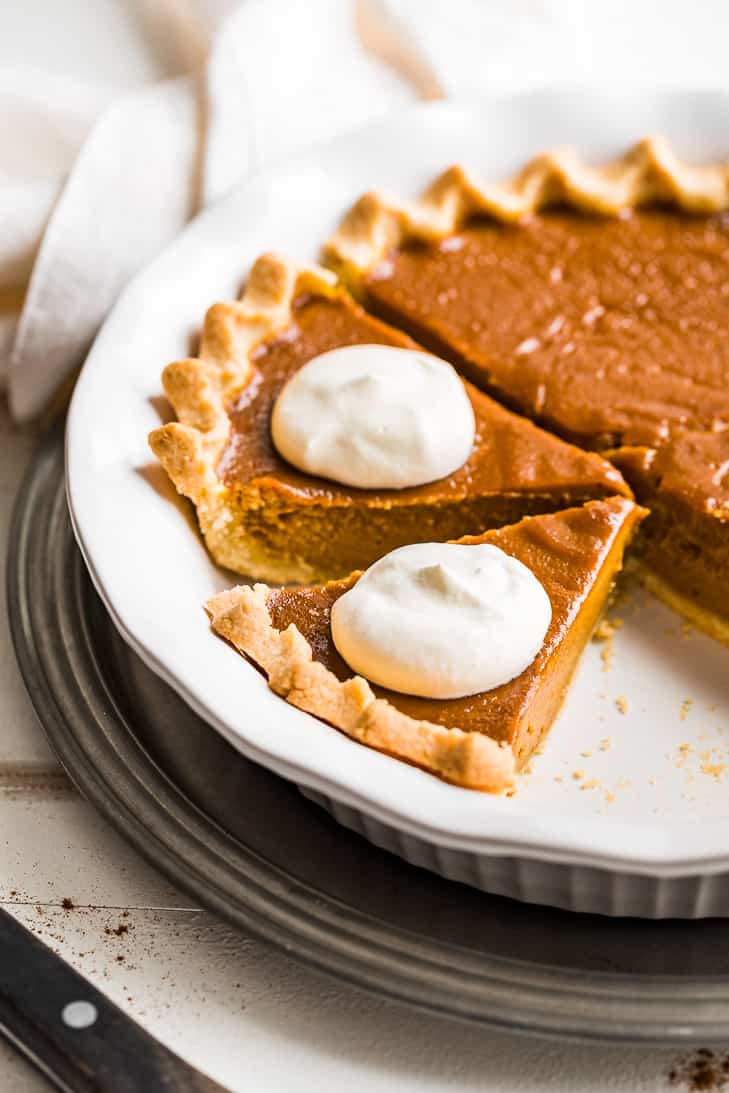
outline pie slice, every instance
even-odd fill
[[[420,541],[442,541],[516,520],[526,514],[552,511],[593,498],[631,493],[618,471],[598,455],[582,451],[542,431],[467,384],[477,423],[476,443],[466,463],[451,476],[421,487],[373,491],[348,487],[303,473],[284,461],[272,444],[269,421],[274,401],[287,379],[314,355],[341,346],[367,342],[414,348],[411,339],[363,311],[327,270],[298,266],[270,254],[256,261],[241,302],[215,305],[206,315],[199,357],[170,364],[163,374],[164,387],[179,420],[154,430],[149,441],[178,490],[196,504],[199,523],[211,554],[218,563],[244,574],[280,583],[325,580],[362,568],[396,547]]]
[[[459,540],[464,543],[492,543],[527,565],[542,583],[551,600],[553,616],[544,644],[531,665],[517,678],[490,691],[460,699],[440,700],[403,695],[374,686],[354,675],[336,652],[330,633],[330,606],[359,579],[360,573],[321,586],[273,589],[261,584],[238,587],[214,597],[207,605],[214,629],[265,672],[271,688],[294,705],[318,717],[359,742],[420,767],[456,785],[497,793],[513,785],[515,772],[523,766],[548,731],[560,707],[578,659],[606,603],[615,576],[621,567],[624,550],[645,511],[628,499],[618,496],[558,512],[525,518],[518,523]]]
[[[479,187],[458,167],[444,173],[419,202],[409,205],[369,193],[356,204],[326,248],[326,256],[372,312],[405,329],[424,346],[451,361],[468,378],[515,409],[578,445],[609,454],[653,513],[641,535],[645,562],[661,577],[653,586],[713,633],[729,629],[729,495],[725,483],[729,444],[724,431],[729,425],[729,165],[690,167],[679,161],[661,139],[644,141],[621,159],[600,168],[587,167],[568,151],[541,156],[507,185]]]

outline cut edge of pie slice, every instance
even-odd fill
[[[729,442],[729,430],[705,433],[682,429],[659,449],[644,447],[623,448],[614,453],[615,462],[634,485],[638,499],[650,506],[650,518],[642,527],[630,565],[650,592],[709,636],[729,646]]]
[[[266,676],[271,689],[291,704],[315,716],[355,740],[462,787],[494,793],[513,788],[515,776],[542,741],[556,717],[581,654],[604,609],[628,542],[646,511],[625,497],[612,497],[560,512],[523,518],[519,523],[458,540],[465,544],[492,543],[530,567],[543,584],[552,602],[552,620],[542,647],[532,664],[517,678],[488,692],[458,700],[423,699],[383,690],[352,674],[333,647],[329,618],[332,603],[358,580],[359,573],[318,587],[277,589],[261,584],[237,587],[213,597],[206,606],[214,630],[254,663]]]
[[[692,625],[709,637],[729,647],[729,619],[703,606],[691,593],[684,591],[677,586],[675,579],[664,576],[650,559],[650,555],[645,559],[639,555],[629,558],[629,571],[635,574],[645,589],[668,607],[684,618],[689,630]]]
[[[179,419],[152,431],[149,444],[178,490],[196,505],[198,522],[211,555],[219,564],[243,574],[277,583],[310,582],[337,577],[367,565],[397,546],[428,539],[441,541],[511,522],[527,514],[551,511],[618,493],[633,496],[619,472],[599,455],[582,451],[509,411],[464,380],[477,422],[477,441],[465,465],[444,480],[404,490],[359,490],[304,474],[283,461],[271,443],[268,407],[278,384],[313,355],[341,344],[381,342],[407,348],[417,347],[406,335],[366,313],[328,271],[267,253],[255,261],[241,302],[216,304],[206,314],[198,357],[174,362],[163,371],[163,387]]]
[[[652,204],[667,204],[692,214],[718,212],[729,208],[729,164],[691,165],[678,158],[665,138],[654,135],[643,140],[621,156],[601,165],[586,164],[572,148],[553,149],[536,157],[512,177],[500,183],[477,182],[463,165],[452,166],[436,177],[420,197],[409,201],[373,190],[363,194],[349,210],[323,248],[322,259],[358,297],[362,294],[364,277],[393,250],[409,242],[434,242],[454,234],[473,217],[486,217],[505,223],[516,223],[541,210],[558,205],[587,213],[615,216],[624,210]]]

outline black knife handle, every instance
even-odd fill
[[[222,1093],[223,1088],[180,1059],[151,1036],[8,913],[0,909],[0,1032],[61,1089],[70,1093]]]

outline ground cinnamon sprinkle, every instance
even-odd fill
[[[121,922],[116,928],[108,927],[108,926],[104,928],[104,933],[108,936],[112,936],[121,937],[129,932],[129,926]]]
[[[692,1093],[718,1093],[729,1088],[729,1053],[717,1053],[707,1048],[701,1048],[678,1061],[669,1071],[668,1078],[671,1085],[681,1086]]]

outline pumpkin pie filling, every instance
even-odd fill
[[[351,681],[353,673],[339,655],[331,638],[330,619],[332,604],[356,583],[359,573],[318,587],[234,589],[214,598],[208,605],[214,628],[267,672],[271,686],[294,703],[364,742],[440,774],[448,780],[478,788],[505,788],[471,783],[469,773],[453,765],[439,769],[430,752],[408,750],[407,726],[427,726],[414,737],[426,741],[433,726],[456,731],[453,746],[463,733],[482,735],[511,751],[516,769],[523,765],[549,729],[561,705],[577,661],[605,605],[626,546],[645,512],[631,501],[616,497],[555,513],[527,518],[516,524],[460,540],[464,543],[490,543],[527,565],[546,590],[552,604],[552,618],[544,643],[529,667],[512,681],[484,693],[448,700],[417,697],[372,686],[384,724],[390,727],[392,709],[405,716],[401,748],[396,733],[378,737],[377,719],[369,712],[366,726],[353,730],[340,720],[341,698],[337,693],[337,682]],[[363,716],[370,708],[369,691],[359,699]],[[312,661],[327,672],[307,668]]]
[[[654,588],[711,632],[729,634],[729,528],[725,468],[729,453],[729,339],[725,336],[729,303],[729,214],[691,215],[671,208],[649,207],[606,218],[565,210],[543,211],[516,225],[477,220],[440,242],[404,244],[372,269],[363,281],[366,305],[454,363],[464,375],[511,406],[571,441],[608,454],[652,513],[639,538],[639,552],[659,579]]]
[[[526,514],[550,511],[597,497],[629,492],[620,474],[603,459],[558,440],[497,404],[491,398],[467,384],[476,419],[476,440],[469,459],[453,475],[426,485],[396,490],[361,490],[300,472],[280,456],[271,439],[270,423],[273,404],[288,379],[308,360],[331,349],[365,342],[413,348],[415,344],[405,335],[369,315],[343,293],[330,298],[309,294],[294,299],[287,328],[260,343],[250,356],[251,376],[229,407],[230,431],[217,465],[217,475],[227,492],[229,509],[240,517],[229,525],[229,536],[245,535],[247,556],[256,555],[257,565],[238,565],[234,556],[225,563],[243,571],[284,581],[334,577],[366,566],[395,547],[419,541],[442,541],[514,521]]]
[[[437,244],[406,246],[370,272],[365,285],[368,306],[403,327],[430,349],[454,361],[470,379],[572,441],[597,450],[635,444],[657,445],[678,426],[708,430],[729,418],[729,340],[723,335],[729,306],[729,213],[702,218],[658,208],[628,211],[620,217],[603,218],[566,211],[541,212],[522,224],[475,223]]]

